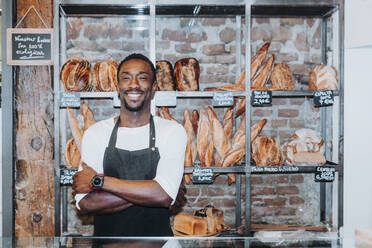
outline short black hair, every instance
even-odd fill
[[[119,81],[119,72],[122,65],[126,62],[133,59],[137,59],[142,60],[149,64],[153,74],[152,83],[154,83],[156,79],[156,70],[153,64],[149,58],[142,54],[136,53],[134,53],[129,55],[121,61],[118,67],[117,73],[117,77]]]

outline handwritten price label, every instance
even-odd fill
[[[72,180],[73,175],[77,172],[77,169],[63,169],[61,170],[60,171],[60,184],[63,185],[72,185],[73,183],[73,178]]]
[[[324,90],[326,91],[318,91],[314,92],[314,104],[316,107],[329,106],[334,104],[334,100],[333,91],[329,90]]]
[[[215,92],[213,96],[213,106],[232,106],[234,101],[233,96],[231,92]]]
[[[193,183],[213,183],[213,172],[211,168],[195,168],[193,171]]]
[[[272,92],[270,91],[252,91],[252,105],[268,105],[272,103]]]
[[[324,166],[320,166],[316,167],[315,177],[315,181],[318,182],[333,182],[335,178],[335,169],[334,167]]]

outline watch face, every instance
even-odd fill
[[[93,185],[96,186],[100,186],[101,182],[102,181],[100,177],[95,177],[93,180]]]
[[[103,176],[95,175],[92,179],[91,183],[94,188],[101,188],[103,185]]]

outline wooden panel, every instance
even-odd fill
[[[17,80],[15,89],[16,105],[16,171],[15,196],[16,203],[15,218],[15,231],[18,245],[23,243],[21,237],[34,236],[54,236],[54,175],[53,146],[53,101],[52,78],[53,72],[51,67],[45,66],[20,66],[17,70]],[[52,28],[53,2],[43,0],[39,1],[33,0],[31,1],[17,1],[17,20],[19,20],[33,4],[48,26]],[[32,9],[19,26],[23,28],[46,28],[35,12]]]

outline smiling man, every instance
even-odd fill
[[[152,116],[150,112],[150,103],[152,94],[156,86],[154,66],[148,58],[140,54],[132,54],[123,60],[118,67],[118,90],[121,102],[120,115],[98,122],[85,131],[82,143],[82,165],[79,172],[75,174],[73,188],[77,207],[81,213],[95,214],[94,225],[94,236],[173,236],[170,226],[168,207],[175,202],[183,174],[183,166],[187,137],[184,127],[176,122]]]

